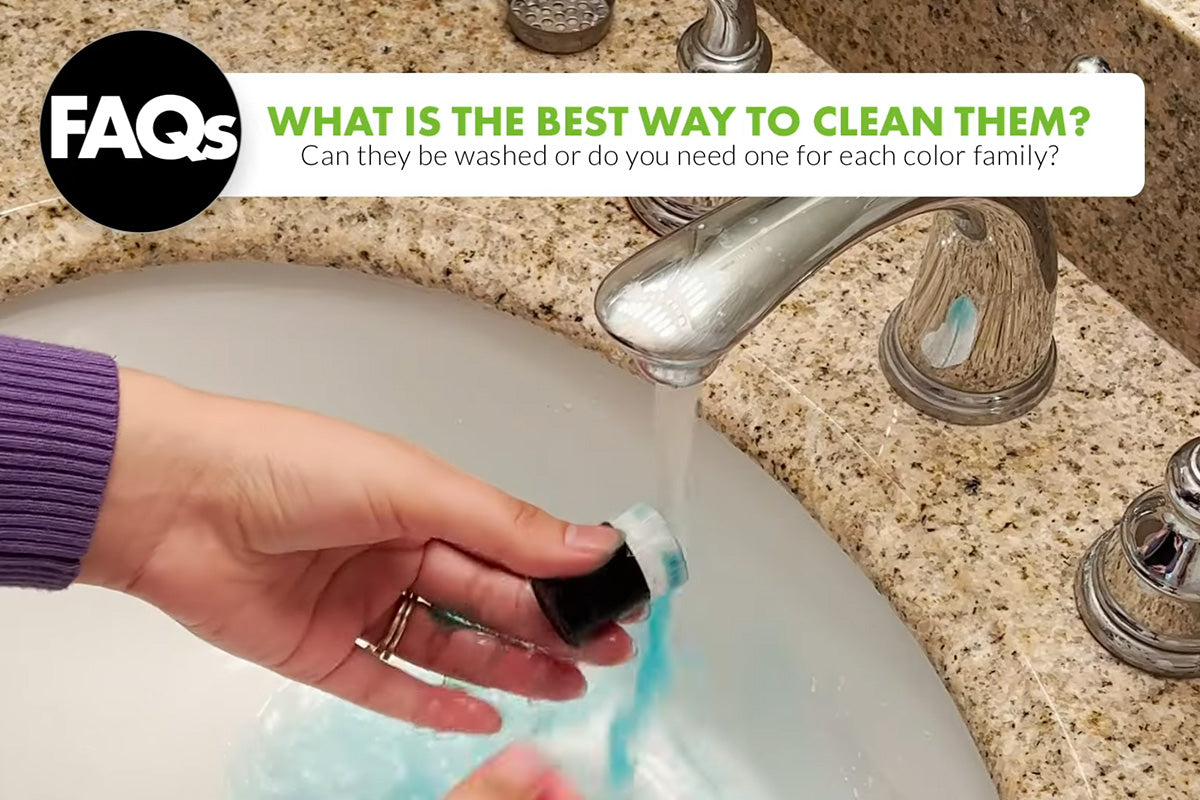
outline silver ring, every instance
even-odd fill
[[[384,662],[389,661],[394,655],[408,624],[409,619],[415,606],[420,602],[413,590],[409,589],[402,594],[386,635],[371,647],[372,654]]]

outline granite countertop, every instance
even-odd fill
[[[1200,5],[1194,0],[1144,0],[1147,6],[1160,12],[1178,28],[1193,37],[1200,45]]]
[[[1062,261],[1056,333],[1061,361],[1056,386],[1042,406],[1020,421],[984,428],[955,428],[922,417],[891,395],[876,363],[876,339],[888,310],[902,299],[923,247],[923,225],[903,224],[860,245],[812,280],[735,351],[706,385],[705,417],[790,486],[889,599],[915,633],[961,709],[1005,800],[1200,797],[1200,683],[1158,680],[1115,662],[1090,638],[1075,613],[1071,587],[1076,562],[1087,545],[1116,520],[1130,498],[1160,480],[1168,454],[1200,430],[1200,371],[1066,261]],[[651,240],[620,198],[507,200],[223,199],[195,221],[163,234],[116,235],[80,218],[59,199],[44,173],[35,137],[42,96],[59,65],[81,46],[107,32],[146,25],[182,35],[198,43],[228,71],[671,71],[675,37],[696,12],[691,3],[623,2],[609,38],[589,54],[560,58],[529,52],[507,36],[498,4],[463,0],[252,2],[99,3],[51,1],[19,12],[0,2],[0,60],[7,126],[1,128],[0,297],[91,274],[193,260],[293,261],[393,275],[462,293],[617,357],[591,315],[591,292],[608,269]],[[768,18],[779,70],[828,70],[828,66]]]

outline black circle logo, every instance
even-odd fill
[[[221,194],[234,171],[240,146],[241,126],[235,94],[219,67],[197,47],[177,37],[157,31],[141,30],[111,34],[84,47],[63,66],[49,88],[42,110],[40,132],[42,155],[52,181],[67,202],[90,220],[119,231],[145,233],[172,228],[197,216]]]

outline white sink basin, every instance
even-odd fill
[[[574,520],[601,521],[637,500],[652,499],[651,387],[563,339],[457,297],[350,272],[272,265],[202,265],[92,278],[0,304],[0,332],[108,351],[123,364],[159,373],[199,388],[293,404],[408,437],[504,488]],[[913,638],[882,597],[785,489],[719,435],[704,427],[694,450],[694,527],[688,544],[691,581],[676,607],[679,629],[706,669],[678,684],[668,704],[696,732],[718,737],[779,800],[847,798],[994,800],[996,792],[956,708]],[[97,590],[76,588],[60,594],[0,591],[0,624],[6,635],[0,666],[0,797],[35,800],[85,796],[97,800],[209,800],[222,797],[232,743],[242,738],[281,679],[207,647],[147,605]]]

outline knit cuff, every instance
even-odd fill
[[[0,336],[0,585],[57,590],[69,586],[78,576],[82,559],[90,545],[113,456],[117,428],[119,391],[117,366],[111,357],[81,350]]]

